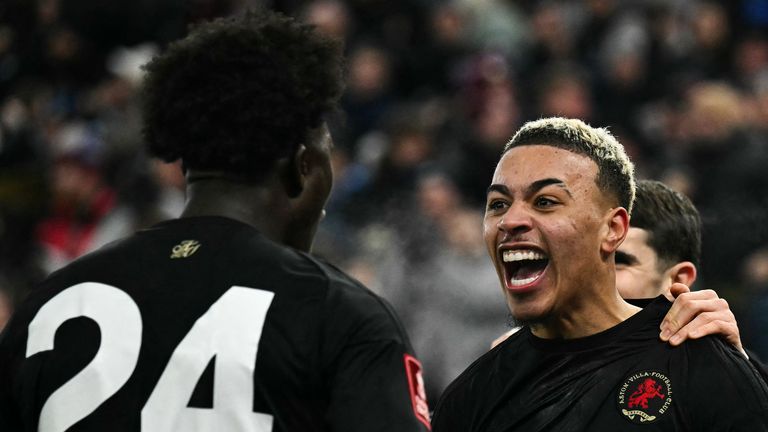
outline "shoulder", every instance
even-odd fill
[[[714,367],[728,365],[734,365],[740,368],[751,367],[749,361],[738,351],[731,345],[714,335],[698,339],[688,340],[680,346],[684,349],[687,355],[689,364],[699,367]]]
[[[516,331],[512,335],[476,360],[449,385],[438,400],[433,419],[435,430],[470,430],[475,418],[483,418],[483,413],[491,409],[492,403],[503,386],[500,382],[504,379],[501,375],[505,375],[506,367],[518,368],[520,359],[510,358],[510,355],[515,356],[526,348],[529,331],[523,327],[522,331]],[[455,426],[469,422],[463,428]]]
[[[759,358],[757,354],[747,348],[746,351],[749,357],[750,362],[760,374],[764,382],[768,383],[768,366]]]
[[[354,329],[359,334],[366,333],[367,337],[391,339],[403,342],[407,339],[405,332],[395,311],[387,301],[353,278],[335,266],[307,254],[301,253],[304,258],[313,264],[322,275],[327,285],[325,304],[330,325],[338,330],[341,325]]]
[[[686,355],[685,364],[688,376],[684,377],[688,392],[688,397],[695,399],[696,404],[705,404],[705,401],[714,402],[721,411],[726,408],[731,411],[734,417],[741,411],[745,411],[758,415],[768,424],[768,388],[755,367],[734,348],[717,337],[709,336],[700,339],[687,341],[681,345]],[[718,395],[713,400],[712,395]]]
[[[311,256],[301,253],[317,267],[319,272],[321,272],[328,283],[328,297],[330,302],[339,302],[339,306],[350,306],[354,305],[372,308],[372,312],[391,314],[393,313],[391,307],[388,302],[355,279],[351,277],[334,265]]]

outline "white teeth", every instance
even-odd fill
[[[515,278],[510,279],[510,285],[515,286],[521,286],[526,285],[535,281],[539,276],[538,274],[535,276],[523,279],[513,279]]]
[[[503,261],[506,262],[514,262],[526,260],[536,260],[545,259],[546,256],[538,252],[530,250],[505,250],[502,255]]]

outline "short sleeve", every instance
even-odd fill
[[[712,337],[686,342],[689,365],[686,394],[688,401],[690,422],[694,425],[694,430],[720,431],[748,431],[753,432],[768,431],[768,388],[757,370],[740,354],[718,339]]]
[[[750,362],[754,368],[758,371],[762,378],[765,383],[768,384],[768,366],[763,362],[759,358],[756,353],[749,350],[746,350],[750,360]]]
[[[429,415],[422,377],[421,366],[414,354],[396,315],[388,304],[361,286],[352,285],[330,290],[326,320],[323,355],[330,397],[327,419],[333,431],[410,432],[429,430]]]

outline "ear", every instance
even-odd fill
[[[624,240],[628,232],[629,226],[629,216],[626,210],[622,207],[617,207],[610,210],[606,216],[605,227],[605,234],[601,244],[601,250],[603,253],[610,254],[615,252]]]
[[[279,166],[281,173],[281,177],[285,186],[287,194],[290,198],[294,198],[301,194],[305,187],[309,170],[308,155],[306,145],[300,144],[293,156],[284,159],[280,161]]]
[[[693,263],[686,261],[675,264],[665,272],[665,277],[670,279],[670,284],[675,283],[681,283],[690,287],[695,282],[697,275],[697,271],[696,267]]]

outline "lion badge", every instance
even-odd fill
[[[620,413],[629,421],[636,424],[648,424],[656,421],[669,410],[673,400],[671,383],[668,377],[661,372],[653,371],[640,371],[630,375],[623,380],[618,392],[617,400]]]

